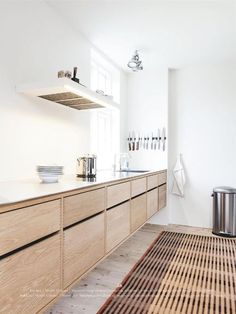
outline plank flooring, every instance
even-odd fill
[[[210,229],[190,227],[177,225],[167,225],[169,226],[146,224],[130,238],[119,247],[110,255],[104,260],[77,284],[50,309],[45,314],[95,314],[111,294],[122,281],[125,276],[145,252],[150,245],[163,230],[202,235],[212,235]]]

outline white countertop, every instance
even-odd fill
[[[56,194],[66,192],[99,184],[106,184],[106,183],[122,179],[126,179],[146,174],[153,171],[148,171],[144,173],[132,172],[127,173],[125,172],[98,171],[97,176],[94,182],[91,182],[86,179],[78,178],[74,175],[68,175],[64,176],[60,179],[58,183],[54,183],[46,184],[40,183],[40,179],[32,179],[24,180],[10,181],[0,182],[0,206],[7,205],[19,202],[37,198]]]

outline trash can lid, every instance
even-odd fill
[[[218,193],[223,193],[232,194],[236,193],[236,188],[231,187],[227,186],[218,186],[220,187],[215,187],[213,190],[213,192]]]

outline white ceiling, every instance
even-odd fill
[[[75,29],[83,34],[96,46],[121,67],[127,70],[126,65],[135,48],[139,49],[145,68],[163,66],[171,68],[178,68],[188,65],[221,62],[235,62],[236,54],[236,2],[224,0],[200,1],[193,0],[183,1],[176,0],[168,1],[136,1],[132,0],[108,1],[52,0],[46,1],[63,16]]]

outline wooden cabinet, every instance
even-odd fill
[[[167,182],[167,171],[164,171],[158,174],[159,181],[159,185],[161,185]]]
[[[108,208],[112,207],[129,199],[130,197],[130,182],[124,182],[126,183],[121,183],[113,185],[107,187],[107,208]]]
[[[142,195],[137,197],[131,200],[131,232],[135,231],[138,227],[139,227],[145,222],[147,218],[146,199],[146,194],[144,194]]]
[[[5,254],[29,243],[33,241],[55,232],[60,229],[60,200],[51,201],[43,203],[12,211],[7,212],[0,215],[0,255]]]
[[[104,256],[104,213],[103,213],[96,216],[74,226],[65,230],[64,233],[64,288],[66,287],[78,278],[97,262],[100,259]]]
[[[14,314],[19,313],[36,313],[45,305],[58,295],[60,287],[60,236],[58,234],[51,237],[0,260],[0,313]]]
[[[146,192],[146,177],[142,178],[140,178],[138,179],[132,180],[131,185],[131,196],[134,197],[143,193]]]
[[[106,252],[108,252],[118,244],[125,238],[130,234],[130,201],[128,201],[111,209],[107,211],[107,218],[106,247]]]
[[[166,206],[166,201],[167,191],[167,187],[165,183],[164,185],[163,185],[158,188],[159,192],[159,209],[160,209]]]
[[[157,175],[152,175],[147,177],[147,190],[150,190],[154,188],[158,187],[158,175],[156,174]]]
[[[18,208],[16,203],[6,208],[7,212],[1,212],[0,218],[0,313],[6,314],[25,313],[42,313],[44,307],[54,300],[60,293],[62,288],[66,288],[78,279],[121,242],[142,225],[159,209],[166,206],[166,170],[160,173],[143,175],[114,183],[97,185],[84,192],[80,190],[63,193],[42,199],[42,203],[38,204],[39,200],[29,201],[19,204],[25,208]]]
[[[72,224],[82,220],[95,214],[101,212],[105,209],[105,188],[95,190],[78,194],[71,196],[65,197],[64,202],[64,228]]]
[[[158,208],[158,188],[152,190],[147,192],[147,219],[148,219],[157,212]]]

